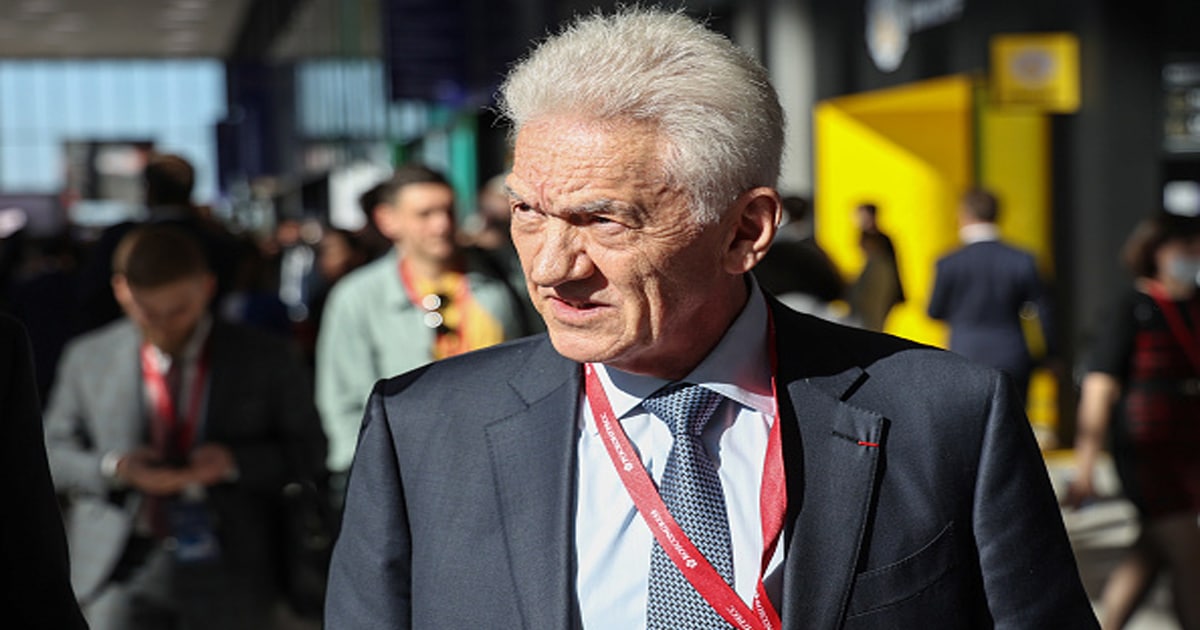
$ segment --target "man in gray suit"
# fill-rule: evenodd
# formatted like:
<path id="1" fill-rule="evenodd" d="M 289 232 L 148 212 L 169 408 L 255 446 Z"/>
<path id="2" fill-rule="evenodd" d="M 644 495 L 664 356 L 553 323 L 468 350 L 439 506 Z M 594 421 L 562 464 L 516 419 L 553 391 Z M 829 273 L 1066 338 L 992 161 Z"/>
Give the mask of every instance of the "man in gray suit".
<path id="1" fill-rule="evenodd" d="M 1039 453 L 1008 381 L 999 373 L 943 351 L 797 314 L 763 293 L 748 273 L 767 251 L 781 213 L 776 183 L 782 151 L 782 112 L 764 69 L 725 39 L 681 15 L 634 9 L 582 18 L 515 67 L 502 89 L 503 109 L 515 128 L 514 166 L 508 180 L 513 234 L 532 297 L 549 334 L 450 359 L 378 384 L 370 399 L 350 476 L 342 533 L 335 546 L 325 618 L 329 630 L 417 628 L 1096 628 Z"/>
<path id="2" fill-rule="evenodd" d="M 134 630 L 168 628 L 260 629 L 269 626 L 279 571 L 279 497 L 285 483 L 317 477 L 323 465 L 325 441 L 301 364 L 283 342 L 260 333 L 213 320 L 206 310 L 216 285 L 197 242 L 176 228 L 159 226 L 137 229 L 121 241 L 114 260 L 113 290 L 127 317 L 78 338 L 66 350 L 46 413 L 47 448 L 55 487 L 69 498 L 66 520 L 74 586 L 90 624 L 97 630 Z"/>

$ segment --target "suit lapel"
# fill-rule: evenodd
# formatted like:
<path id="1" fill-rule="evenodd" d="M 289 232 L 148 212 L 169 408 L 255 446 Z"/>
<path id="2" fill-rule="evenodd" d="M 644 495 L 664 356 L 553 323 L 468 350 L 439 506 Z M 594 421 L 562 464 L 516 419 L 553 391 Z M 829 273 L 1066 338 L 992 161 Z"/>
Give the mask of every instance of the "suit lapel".
<path id="1" fill-rule="evenodd" d="M 575 568 L 573 542 L 575 463 L 577 431 L 575 418 L 580 390 L 579 365 L 558 356 L 545 341 L 511 380 L 512 387 L 528 406 L 522 411 L 488 425 L 486 430 L 509 558 L 525 628 L 578 628 L 578 613 L 574 596 Z"/>
<path id="2" fill-rule="evenodd" d="M 785 453 L 801 452 L 801 458 L 790 457 L 788 462 L 789 512 L 795 516 L 788 531 L 788 545 L 785 557 L 783 619 L 785 628 L 806 629 L 838 627 L 858 561 L 858 555 L 873 502 L 877 466 L 882 446 L 884 423 L 881 417 L 845 404 L 809 383 L 804 381 L 791 384 L 788 391 L 795 413 L 796 424 L 785 428 Z"/>
<path id="3" fill-rule="evenodd" d="M 778 326 L 779 369 L 780 401 L 789 504 L 781 615 L 784 628 L 799 630 L 840 627 L 873 506 L 879 464 L 885 445 L 886 422 L 883 417 L 845 402 L 870 376 L 857 366 L 834 363 L 847 357 L 847 348 L 837 347 L 839 340 L 828 330 L 816 330 L 811 319 L 796 319 L 796 314 L 775 309 L 777 321 L 790 320 Z"/>

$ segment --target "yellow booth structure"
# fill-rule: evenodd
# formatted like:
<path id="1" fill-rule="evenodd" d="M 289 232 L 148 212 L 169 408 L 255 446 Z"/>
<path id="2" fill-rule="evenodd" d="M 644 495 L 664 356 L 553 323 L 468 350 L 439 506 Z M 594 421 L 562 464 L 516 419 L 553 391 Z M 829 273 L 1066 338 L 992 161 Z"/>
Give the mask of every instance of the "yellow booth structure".
<path id="1" fill-rule="evenodd" d="M 886 332 L 944 348 L 948 339 L 948 328 L 924 314 L 933 286 L 936 260 L 959 246 L 956 201 L 969 188 L 978 184 L 994 192 L 1000 201 L 999 229 L 1004 240 L 1034 253 L 1046 280 L 1053 280 L 1052 249 L 1050 121 L 1044 107 L 998 103 L 982 76 L 957 75 L 823 101 L 814 110 L 815 213 L 816 237 L 849 282 L 856 278 L 864 263 L 854 211 L 861 202 L 877 204 L 879 228 L 893 239 L 906 301 L 892 310 L 885 325 Z M 1038 371 L 1031 384 L 1028 412 L 1040 438 L 1053 436 L 1057 420 L 1057 387 L 1050 373 Z M 1045 349 L 1035 318 L 1030 321 L 1028 340 L 1035 357 Z"/>

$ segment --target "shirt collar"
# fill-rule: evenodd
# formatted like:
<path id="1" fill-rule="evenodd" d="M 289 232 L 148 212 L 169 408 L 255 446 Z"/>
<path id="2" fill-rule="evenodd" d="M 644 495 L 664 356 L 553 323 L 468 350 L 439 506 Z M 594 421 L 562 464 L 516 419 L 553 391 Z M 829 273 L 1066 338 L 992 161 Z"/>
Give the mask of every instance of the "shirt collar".
<path id="1" fill-rule="evenodd" d="M 775 411 L 771 385 L 771 370 L 767 345 L 768 314 L 766 300 L 755 279 L 749 274 L 750 295 L 745 307 L 728 329 L 716 347 L 682 381 L 700 385 L 719 393 L 770 418 Z M 600 364 L 597 372 L 616 417 L 622 418 L 638 407 L 645 398 L 669 382 L 662 378 L 633 374 Z M 590 429 L 596 431 L 594 424 Z"/>
<path id="2" fill-rule="evenodd" d="M 198 322 L 191 336 L 186 343 L 180 356 L 185 366 L 193 363 L 198 359 L 211 330 L 213 322 L 212 316 L 208 313 L 204 313 Z M 150 351 L 156 365 L 165 373 L 170 367 L 172 363 L 172 357 L 155 346 L 150 345 Z"/>
<path id="3" fill-rule="evenodd" d="M 997 226 L 992 223 L 976 223 L 967 225 L 961 227 L 959 233 L 961 241 L 966 244 L 971 244 L 979 242 L 994 241 L 999 239 L 999 232 Z"/>

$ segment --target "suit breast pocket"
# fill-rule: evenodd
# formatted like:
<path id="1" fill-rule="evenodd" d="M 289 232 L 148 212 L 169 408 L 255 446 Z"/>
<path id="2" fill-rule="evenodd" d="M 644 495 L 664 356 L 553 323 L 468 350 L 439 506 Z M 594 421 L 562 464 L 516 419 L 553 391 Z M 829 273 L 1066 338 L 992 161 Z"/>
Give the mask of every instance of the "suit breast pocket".
<path id="1" fill-rule="evenodd" d="M 933 539 L 911 555 L 891 564 L 864 572 L 856 576 L 848 607 L 848 618 L 867 614 L 897 605 L 917 597 L 951 572 L 955 565 L 954 523 L 950 522 Z"/>

